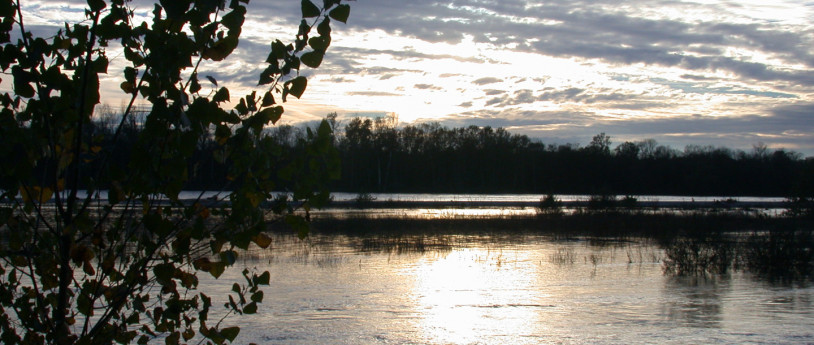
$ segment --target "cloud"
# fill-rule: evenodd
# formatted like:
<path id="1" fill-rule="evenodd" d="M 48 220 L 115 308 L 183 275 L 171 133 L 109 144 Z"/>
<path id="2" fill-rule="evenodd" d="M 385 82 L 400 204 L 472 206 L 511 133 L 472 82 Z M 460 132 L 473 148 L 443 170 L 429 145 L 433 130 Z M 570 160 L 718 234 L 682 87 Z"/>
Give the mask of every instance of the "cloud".
<path id="1" fill-rule="evenodd" d="M 687 145 L 708 145 L 747 149 L 759 142 L 765 142 L 774 148 L 783 148 L 805 152 L 814 151 L 814 139 L 808 134 L 814 132 L 814 122 L 807 120 L 814 111 L 814 103 L 802 103 L 776 109 L 771 116 L 762 116 L 754 115 L 734 117 L 688 116 L 643 119 L 609 120 L 590 112 L 578 111 L 536 111 L 486 110 L 468 111 L 465 116 L 448 118 L 441 122 L 444 126 L 455 127 L 470 125 L 501 127 L 509 129 L 512 133 L 525 134 L 548 143 L 588 143 L 593 135 L 604 132 L 610 135 L 615 144 L 625 141 L 633 141 L 651 138 L 677 149 L 682 149 Z"/>
<path id="2" fill-rule="evenodd" d="M 414 88 L 418 89 L 427 90 L 442 90 L 443 88 L 441 87 L 429 84 L 416 84 L 415 83 Z"/>
<path id="3" fill-rule="evenodd" d="M 480 78 L 473 81 L 473 84 L 479 85 L 483 85 L 501 82 L 503 80 L 498 78 L 492 77 L 483 77 L 485 78 Z"/>
<path id="4" fill-rule="evenodd" d="M 607 3 L 558 0 L 539 5 L 524 1 L 503 1 L 497 2 L 469 1 L 443 2 L 422 0 L 405 2 L 390 0 L 359 3 L 358 10 L 363 13 L 371 13 L 358 24 L 366 28 L 383 30 L 397 35 L 413 37 L 429 42 L 459 43 L 468 35 L 479 42 L 558 57 L 593 59 L 620 64 L 642 64 L 684 68 L 695 71 L 726 71 L 742 78 L 761 81 L 786 81 L 801 85 L 814 85 L 814 72 L 806 70 L 787 71 L 783 66 L 751 61 L 735 56 L 722 56 L 730 47 L 770 55 L 789 64 L 801 63 L 808 67 L 814 65 L 814 56 L 811 52 L 812 40 L 807 31 L 763 21 L 752 23 L 722 23 L 707 14 L 720 11 L 736 17 L 733 9 L 724 7 L 715 8 L 698 5 L 643 2 L 633 1 L 629 6 L 609 8 Z M 660 11 L 653 6 L 661 6 L 665 9 L 701 13 L 686 19 L 642 15 L 642 9 L 651 9 L 654 14 Z M 687 47 L 693 47 L 693 54 L 687 52 Z"/>
<path id="5" fill-rule="evenodd" d="M 677 145 L 698 141 L 746 146 L 758 141 L 800 149 L 808 147 L 814 155 L 810 116 L 814 111 L 814 38 L 810 24 L 814 7 L 791 1 L 774 1 L 770 3 L 730 2 L 682 2 L 633 0 L 622 3 L 612 0 L 492 1 L 472 0 L 352 1 L 349 24 L 332 23 L 334 39 L 322 66 L 316 70 L 304 68 L 299 72 L 314 79 L 308 84 L 309 101 L 366 112 L 399 112 L 403 119 L 421 117 L 443 120 L 445 124 L 500 126 L 537 136 L 587 142 L 591 136 L 602 131 L 622 138 L 667 138 Z M 240 45 L 227 64 L 208 64 L 200 75 L 212 75 L 221 83 L 254 89 L 272 38 L 291 42 L 300 19 L 300 7 L 297 1 L 252 1 Z M 33 15 L 28 28 L 48 38 L 64 20 L 65 14 L 81 16 L 86 0 L 30 1 L 23 2 Z M 147 15 L 152 9 L 151 1 L 135 0 L 137 15 Z M 426 95 L 426 105 L 412 102 L 418 94 Z"/>
<path id="6" fill-rule="evenodd" d="M 376 97 L 387 96 L 401 96 L 401 94 L 388 92 L 378 91 L 353 91 L 345 93 L 350 96 L 372 96 Z"/>

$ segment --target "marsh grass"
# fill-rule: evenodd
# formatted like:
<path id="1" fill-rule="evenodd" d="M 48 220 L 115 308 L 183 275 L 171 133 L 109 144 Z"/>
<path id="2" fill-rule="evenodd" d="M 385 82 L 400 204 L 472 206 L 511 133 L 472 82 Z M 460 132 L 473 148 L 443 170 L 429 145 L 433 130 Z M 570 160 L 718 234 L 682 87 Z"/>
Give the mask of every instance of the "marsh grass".
<path id="1" fill-rule="evenodd" d="M 447 252 L 453 250 L 449 238 L 436 236 L 431 237 L 425 236 L 397 236 L 395 237 L 367 237 L 360 240 L 356 247 L 358 251 L 365 253 L 369 253 L 373 252 L 399 254 L 435 252 Z"/>
<path id="2" fill-rule="evenodd" d="M 474 234 L 481 233 L 506 236 L 529 234 L 544 234 L 562 238 L 577 236 L 594 236 L 598 238 L 650 238 L 668 240 L 677 236 L 695 236 L 699 234 L 710 234 L 732 232 L 748 233 L 779 228 L 793 229 L 811 227 L 813 221 L 786 217 L 769 217 L 754 213 L 742 212 L 707 212 L 703 211 L 669 212 L 626 211 L 592 212 L 578 210 L 572 213 L 552 215 L 466 216 L 453 215 L 430 218 L 397 215 L 369 217 L 362 214 L 342 216 L 321 215 L 312 219 L 311 228 L 314 233 L 343 234 L 357 236 L 391 234 Z M 285 224 L 275 224 L 271 229 L 285 231 Z"/>
<path id="3" fill-rule="evenodd" d="M 312 234 L 318 236 L 344 235 L 356 252 L 382 252 L 400 254 L 445 251 L 468 243 L 456 243 L 463 238 L 480 244 L 497 243 L 523 243 L 530 238 L 546 237 L 554 242 L 580 240 L 593 247 L 615 246 L 621 249 L 618 254 L 629 263 L 662 263 L 666 275 L 699 277 L 730 274 L 734 272 L 747 272 L 771 281 L 808 281 L 814 277 L 814 224 L 811 219 L 803 217 L 770 217 L 750 212 L 719 212 L 697 211 L 669 212 L 632 212 L 623 208 L 599 212 L 578 211 L 573 213 L 526 216 L 495 216 L 469 217 L 454 215 L 437 218 L 423 218 L 411 216 L 369 217 L 362 215 L 339 217 L 320 216 L 312 220 Z M 606 258 L 596 255 L 578 257 L 565 246 L 550 255 L 550 262 L 559 265 L 569 265 L 581 261 L 594 266 L 601 265 Z M 662 249 L 657 252 L 642 252 L 641 243 L 654 244 Z M 277 224 L 272 230 L 286 232 L 291 230 Z"/>
<path id="4" fill-rule="evenodd" d="M 792 229 L 764 231 L 736 234 L 725 234 L 679 237 L 664 245 L 665 258 L 662 262 L 665 274 L 677 276 L 696 276 L 727 275 L 734 272 L 747 272 L 760 279 L 781 283 L 808 282 L 814 278 L 814 231 L 810 230 L 796 230 Z"/>
<path id="5" fill-rule="evenodd" d="M 550 259 L 551 262 L 558 265 L 571 265 L 575 264 L 576 260 L 576 255 L 573 248 L 567 247 L 558 247 L 555 252 L 551 254 Z"/>

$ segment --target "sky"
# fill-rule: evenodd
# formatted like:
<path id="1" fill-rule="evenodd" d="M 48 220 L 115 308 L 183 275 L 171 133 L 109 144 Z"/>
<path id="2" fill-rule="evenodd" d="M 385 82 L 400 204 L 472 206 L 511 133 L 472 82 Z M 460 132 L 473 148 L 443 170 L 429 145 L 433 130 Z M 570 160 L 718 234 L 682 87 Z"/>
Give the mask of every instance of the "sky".
<path id="1" fill-rule="evenodd" d="M 333 22 L 333 42 L 321 67 L 300 71 L 310 80 L 304 97 L 287 102 L 284 123 L 310 122 L 336 111 L 345 122 L 351 117 L 396 114 L 401 125 L 432 121 L 450 127 L 473 125 L 499 127 L 549 143 L 588 143 L 595 134 L 605 132 L 614 144 L 651 138 L 680 150 L 688 144 L 722 146 L 747 150 L 760 143 L 814 157 L 814 2 L 777 0 L 767 1 L 659 1 L 555 0 L 549 1 L 497 0 L 353 0 L 348 24 Z M 292 41 L 299 21 L 299 0 L 251 0 L 240 46 L 226 62 L 204 65 L 199 75 L 209 75 L 230 88 L 233 97 L 258 90 L 257 81 L 272 40 Z M 23 1 L 27 24 L 34 32 L 52 32 L 66 21 L 82 21 L 82 0 Z M 115 108 L 121 103 L 120 74 L 112 73 L 104 78 L 104 99 Z M 138 17 L 147 15 L 152 7 L 139 0 L 133 3 Z M 111 72 L 125 62 L 122 56 L 113 56 Z"/>

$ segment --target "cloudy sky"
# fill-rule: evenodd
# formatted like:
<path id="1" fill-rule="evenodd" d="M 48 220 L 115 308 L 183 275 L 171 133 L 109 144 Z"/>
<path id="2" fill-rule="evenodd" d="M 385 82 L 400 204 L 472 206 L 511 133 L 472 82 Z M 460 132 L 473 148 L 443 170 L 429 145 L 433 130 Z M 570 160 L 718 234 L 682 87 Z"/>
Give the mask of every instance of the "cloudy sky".
<path id="1" fill-rule="evenodd" d="M 648 138 L 681 149 L 688 144 L 725 146 L 747 150 L 760 141 L 772 148 L 786 148 L 814 156 L 814 2 L 777 0 L 765 1 L 657 1 L 563 0 L 541 1 L 507 0 L 358 0 L 353 2 L 349 24 L 334 23 L 333 43 L 321 68 L 302 72 L 311 78 L 304 99 L 288 102 L 285 120 L 290 123 L 317 119 L 334 110 L 344 117 L 397 114 L 402 124 L 434 120 L 450 127 L 468 125 L 501 127 L 552 143 L 586 143 L 597 133 L 606 132 L 615 144 Z M 202 75 L 210 75 L 234 89 L 233 96 L 254 90 L 272 39 L 291 40 L 296 32 L 300 3 L 295 0 L 252 0 L 241 46 L 228 63 L 205 66 Z M 44 31 L 69 19 L 81 20 L 80 0 L 23 1 L 32 28 Z M 111 87 L 104 95 L 116 106 L 118 76 L 110 74 Z M 137 13 L 147 15 L 148 7 Z"/>

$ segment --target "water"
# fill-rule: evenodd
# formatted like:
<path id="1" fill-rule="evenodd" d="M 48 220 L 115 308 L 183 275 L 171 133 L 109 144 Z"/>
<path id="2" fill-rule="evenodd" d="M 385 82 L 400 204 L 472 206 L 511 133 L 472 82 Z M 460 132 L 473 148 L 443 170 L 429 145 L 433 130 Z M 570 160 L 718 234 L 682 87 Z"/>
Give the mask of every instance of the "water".
<path id="1" fill-rule="evenodd" d="M 372 193 L 368 195 L 378 201 L 411 201 L 418 202 L 422 201 L 433 202 L 473 202 L 477 201 L 496 202 L 526 202 L 537 203 L 547 195 L 543 194 L 451 194 L 409 193 Z M 690 202 L 694 201 L 699 202 L 711 202 L 729 199 L 731 196 L 720 196 L 716 197 L 708 196 L 682 196 L 660 195 L 647 195 L 645 196 L 634 196 L 638 201 L 647 202 Z M 786 198 L 778 197 L 732 197 L 738 201 L 755 202 L 782 202 Z M 331 193 L 335 201 L 354 201 L 359 195 L 354 193 Z M 587 200 L 592 196 L 588 195 L 556 195 L 556 198 L 565 202 L 572 201 Z"/>
<path id="2" fill-rule="evenodd" d="M 539 202 L 547 195 L 537 194 L 431 194 L 409 193 L 377 193 L 367 194 L 370 198 L 370 202 L 360 205 L 357 201 L 359 194 L 351 193 L 332 193 L 333 203 L 329 204 L 326 209 L 314 211 L 315 216 L 344 217 L 362 215 L 366 217 L 391 217 L 395 216 L 429 218 L 527 216 L 537 214 Z M 652 210 L 665 211 L 706 208 L 719 202 L 736 201 L 732 206 L 776 217 L 786 211 L 784 204 L 785 198 L 775 197 L 747 197 L 671 196 L 667 195 L 659 196 L 647 195 L 645 196 L 633 196 L 641 206 Z M 182 201 L 202 200 L 206 203 L 216 200 L 227 200 L 229 192 L 195 191 L 181 191 L 177 198 Z M 587 202 L 591 195 L 556 195 L 557 200 L 563 202 L 566 212 L 574 211 L 574 205 Z M 101 190 L 93 196 L 100 202 L 107 201 L 107 191 Z M 78 198 L 85 198 L 88 192 L 79 190 Z M 67 196 L 67 190 L 63 196 Z"/>
<path id="3" fill-rule="evenodd" d="M 774 285 L 744 273 L 703 277 L 673 277 L 662 273 L 664 251 L 648 241 L 613 242 L 580 240 L 560 241 L 544 236 L 505 237 L 444 235 L 386 239 L 314 234 L 307 242 L 278 234 L 271 249 L 244 254 L 243 265 L 271 271 L 272 280 L 258 314 L 230 320 L 242 326 L 238 343 L 303 344 L 526 344 L 555 343 L 578 344 L 707 343 L 814 343 L 814 289 L 806 284 Z M 201 288 L 223 299 L 234 281 L 240 280 L 241 267 L 228 270 L 220 280 L 202 277 Z"/>

